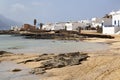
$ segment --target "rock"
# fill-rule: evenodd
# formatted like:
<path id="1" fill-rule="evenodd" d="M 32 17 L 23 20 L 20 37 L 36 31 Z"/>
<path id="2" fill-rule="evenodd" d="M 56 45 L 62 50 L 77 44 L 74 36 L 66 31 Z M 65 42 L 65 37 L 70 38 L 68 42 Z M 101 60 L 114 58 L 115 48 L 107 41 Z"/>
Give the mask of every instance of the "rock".
<path id="1" fill-rule="evenodd" d="M 0 51 L 0 55 L 2 55 L 9 52 L 4 51 Z"/>
<path id="2" fill-rule="evenodd" d="M 46 73 L 45 69 L 43 68 L 34 68 L 36 69 L 33 69 L 28 73 L 32 74 L 34 74 L 39 75 L 37 74 L 42 74 Z"/>
<path id="3" fill-rule="evenodd" d="M 92 37 L 101 38 L 105 38 L 108 39 L 106 38 L 110 39 L 114 39 L 114 36 L 108 35 L 95 34 L 91 34 L 81 33 L 80 35 L 85 37 L 88 38 L 94 38 Z"/>
<path id="4" fill-rule="evenodd" d="M 89 56 L 86 54 L 81 54 L 78 52 L 76 52 L 74 53 L 60 54 L 56 56 L 52 59 L 45 62 L 42 62 L 43 66 L 41 67 L 44 67 L 46 69 L 59 68 L 67 66 L 71 66 L 80 64 L 82 62 L 80 61 L 86 60 Z"/>
<path id="5" fill-rule="evenodd" d="M 41 63 L 39 67 L 37 68 L 32 69 L 30 72 L 32 74 L 37 74 L 35 75 L 39 74 L 43 74 L 47 72 L 45 71 L 53 68 L 60 68 L 68 66 L 78 65 L 82 63 L 80 62 L 86 60 L 89 56 L 87 54 L 83 54 L 79 52 L 74 52 L 72 53 L 58 54 L 59 55 L 51 54 L 46 54 L 40 55 L 36 58 L 35 59 L 31 59 L 20 62 L 18 63 L 24 63 L 24 64 L 28 62 L 38 62 L 39 61 Z M 18 70 L 14 70 L 12 71 L 16 71 Z"/>
<path id="6" fill-rule="evenodd" d="M 35 60 L 27 60 L 22 62 L 25 64 L 28 62 L 33 62 Z"/>
<path id="7" fill-rule="evenodd" d="M 6 55 L 10 56 L 12 53 L 4 51 L 0 51 L 0 57 L 4 56 L 2 55 Z"/>
<path id="8" fill-rule="evenodd" d="M 10 47 L 12 48 L 7 48 L 10 49 L 21 49 L 17 47 Z"/>
<path id="9" fill-rule="evenodd" d="M 80 62 L 86 60 L 89 56 L 86 54 L 82 54 L 79 52 L 72 52 L 74 53 L 69 53 L 54 55 L 55 56 L 51 55 L 53 56 L 49 56 L 49 53 L 48 55 L 40 56 L 38 56 L 40 57 L 36 59 L 40 59 L 44 58 L 45 60 L 42 61 L 40 66 L 38 67 L 40 68 L 36 68 L 34 69 L 29 73 L 36 74 L 43 74 L 47 71 L 44 71 L 49 69 L 56 68 L 60 68 L 68 66 L 78 65 L 82 63 Z M 36 60 L 35 58 L 34 62 Z"/>
<path id="10" fill-rule="evenodd" d="M 13 69 L 12 72 L 17 72 L 21 71 L 21 69 Z"/>
<path id="11" fill-rule="evenodd" d="M 30 59 L 23 61 L 16 63 L 18 64 L 22 63 L 25 64 L 29 62 L 36 62 L 46 60 L 48 60 L 52 58 L 50 57 L 45 56 L 47 57 L 40 56 L 42 57 L 38 56 L 40 57 L 34 59 Z"/>

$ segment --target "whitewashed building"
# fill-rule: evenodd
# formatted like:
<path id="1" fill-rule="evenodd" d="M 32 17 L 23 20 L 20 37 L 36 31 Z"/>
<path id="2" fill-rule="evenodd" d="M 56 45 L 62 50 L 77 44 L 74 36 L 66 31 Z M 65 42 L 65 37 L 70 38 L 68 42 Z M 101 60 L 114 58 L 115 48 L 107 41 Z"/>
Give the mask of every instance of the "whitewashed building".
<path id="1" fill-rule="evenodd" d="M 43 25 L 43 28 L 41 29 L 46 30 L 65 30 L 65 29 L 69 31 L 72 30 L 73 25 L 71 24 L 73 23 L 67 22 L 59 22 L 61 23 L 56 23 L 52 24 L 54 23 L 48 24 Z"/>
<path id="2" fill-rule="evenodd" d="M 92 20 L 92 27 L 96 28 L 97 26 L 102 27 L 103 18 L 92 18 L 91 22 Z"/>
<path id="3" fill-rule="evenodd" d="M 55 23 L 55 30 L 64 30 L 66 25 L 65 26 L 66 22 L 58 22 L 60 23 Z"/>
<path id="4" fill-rule="evenodd" d="M 112 18 L 110 22 L 108 23 L 110 24 L 105 24 L 108 22 L 104 21 L 103 25 L 104 23 L 103 28 L 103 34 L 120 34 L 120 10 L 115 12 L 110 12 L 109 15 L 112 15 Z"/>
<path id="5" fill-rule="evenodd" d="M 84 29 L 91 24 L 90 21 L 87 21 L 87 22 L 84 20 L 85 21 L 81 20 L 83 21 L 72 22 L 73 26 L 73 31 L 79 30 L 78 29 L 80 26 L 83 30 Z"/>
<path id="6" fill-rule="evenodd" d="M 51 23 L 47 24 L 44 24 L 42 28 L 42 30 L 55 30 L 55 24 Z"/>
<path id="7" fill-rule="evenodd" d="M 65 25 L 67 31 L 72 31 L 73 29 L 73 24 L 69 22 L 65 24 Z"/>
<path id="8" fill-rule="evenodd" d="M 76 21 L 72 22 L 74 21 L 69 21 L 71 22 L 64 22 L 56 23 L 55 28 L 55 30 L 64 30 L 66 28 L 67 31 L 75 31 L 79 28 L 77 27 L 85 28 L 88 24 L 86 22 Z"/>
<path id="9" fill-rule="evenodd" d="M 97 26 L 102 27 L 104 25 L 102 24 L 107 25 L 111 25 L 112 23 L 112 18 L 92 18 L 91 22 L 92 20 L 92 27 L 96 28 Z"/>
<path id="10" fill-rule="evenodd" d="M 11 26 L 11 30 L 16 31 L 20 31 L 21 28 L 17 26 Z"/>
<path id="11" fill-rule="evenodd" d="M 90 21 L 86 20 L 82 21 L 76 21 L 72 22 L 74 21 L 64 22 L 52 23 L 48 24 L 44 24 L 42 28 L 42 30 L 65 30 L 66 29 L 68 31 L 75 31 L 79 28 L 78 27 L 84 28 L 83 29 L 87 26 L 90 25 Z"/>

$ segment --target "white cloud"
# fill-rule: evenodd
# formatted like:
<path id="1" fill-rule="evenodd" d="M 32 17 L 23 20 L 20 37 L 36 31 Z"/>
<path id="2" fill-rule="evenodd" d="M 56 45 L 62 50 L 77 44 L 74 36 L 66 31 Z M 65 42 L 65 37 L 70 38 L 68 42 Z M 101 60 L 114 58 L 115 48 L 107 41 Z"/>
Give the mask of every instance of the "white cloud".
<path id="1" fill-rule="evenodd" d="M 23 11 L 27 8 L 22 4 L 16 3 L 17 4 L 13 4 L 11 8 L 12 11 L 15 12 L 19 11 Z"/>
<path id="2" fill-rule="evenodd" d="M 45 1 L 35 1 L 30 4 L 33 6 L 50 6 L 51 5 L 50 1 L 49 3 Z"/>
<path id="3" fill-rule="evenodd" d="M 43 4 L 39 2 L 32 2 L 32 5 L 35 6 L 42 6 Z"/>

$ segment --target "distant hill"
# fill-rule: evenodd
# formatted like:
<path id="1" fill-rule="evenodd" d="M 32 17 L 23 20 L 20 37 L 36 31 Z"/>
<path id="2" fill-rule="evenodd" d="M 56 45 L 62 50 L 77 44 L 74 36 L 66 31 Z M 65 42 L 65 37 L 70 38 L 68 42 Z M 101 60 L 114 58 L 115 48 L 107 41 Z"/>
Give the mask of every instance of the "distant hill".
<path id="1" fill-rule="evenodd" d="M 2 15 L 0 15 L 0 30 L 7 30 L 11 28 L 11 26 L 18 25 L 18 26 L 22 24 L 17 22 L 16 22 L 7 18 Z"/>

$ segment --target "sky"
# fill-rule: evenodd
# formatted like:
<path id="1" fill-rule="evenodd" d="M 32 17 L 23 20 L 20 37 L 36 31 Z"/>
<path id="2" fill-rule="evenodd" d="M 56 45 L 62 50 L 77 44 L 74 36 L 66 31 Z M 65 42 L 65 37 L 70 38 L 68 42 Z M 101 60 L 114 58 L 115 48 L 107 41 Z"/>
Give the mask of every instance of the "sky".
<path id="1" fill-rule="evenodd" d="M 76 21 L 86 19 L 90 19 L 94 17 L 102 17 L 106 14 L 114 10 L 119 10 L 120 8 L 120 0 L 0 0 L 0 14 L 8 18 L 18 22 L 29 23 L 33 23 L 33 20 L 36 19 L 37 19 L 38 23 L 44 23 L 57 22 L 72 21 Z"/>

